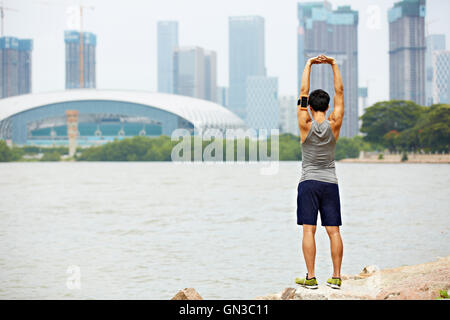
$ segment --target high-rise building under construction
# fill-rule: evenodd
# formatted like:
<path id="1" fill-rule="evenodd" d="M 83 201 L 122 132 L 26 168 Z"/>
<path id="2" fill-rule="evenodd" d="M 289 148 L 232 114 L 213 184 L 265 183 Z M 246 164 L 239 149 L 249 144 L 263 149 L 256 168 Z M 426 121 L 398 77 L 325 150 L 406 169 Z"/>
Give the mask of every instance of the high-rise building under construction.
<path id="1" fill-rule="evenodd" d="M 0 97 L 4 98 L 15 95 L 31 93 L 32 85 L 31 76 L 32 72 L 31 68 L 32 64 L 32 53 L 33 41 L 29 39 L 20 39 L 13 37 L 0 37 Z"/>
<path id="2" fill-rule="evenodd" d="M 357 11 L 352 10 L 350 6 L 341 6 L 334 10 L 329 2 L 318 2 L 298 3 L 298 18 L 299 22 L 298 33 L 298 81 L 300 89 L 301 79 L 306 61 L 310 58 L 322 54 L 331 56 L 336 59 L 342 75 L 345 91 L 345 114 L 341 131 L 341 135 L 347 137 L 354 137 L 359 132 L 358 121 L 358 27 L 359 17 Z M 330 103 L 330 113 L 333 109 L 334 87 L 332 68 L 328 65 L 317 65 L 312 68 L 311 75 L 311 90 L 322 89 L 329 93 L 332 99 Z"/>
<path id="3" fill-rule="evenodd" d="M 96 35 L 89 32 L 65 31 L 65 50 L 66 72 L 65 76 L 66 78 L 66 89 L 83 88 L 96 88 Z M 80 68 L 82 64 L 84 68 Z"/>
<path id="4" fill-rule="evenodd" d="M 403 1 L 395 3 L 394 7 L 388 11 L 389 29 L 389 46 L 390 68 L 390 100 L 409 100 L 421 105 L 425 105 L 425 98 L 426 94 L 425 85 L 425 55 L 426 51 L 425 32 L 425 24 L 426 0 L 403 0 Z"/>

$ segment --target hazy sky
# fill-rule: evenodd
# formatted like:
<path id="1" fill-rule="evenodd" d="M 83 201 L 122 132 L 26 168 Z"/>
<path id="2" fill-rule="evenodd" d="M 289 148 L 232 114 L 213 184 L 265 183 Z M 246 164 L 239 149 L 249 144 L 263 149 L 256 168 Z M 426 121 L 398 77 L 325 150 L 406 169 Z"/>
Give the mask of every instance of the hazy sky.
<path id="1" fill-rule="evenodd" d="M 268 75 L 279 77 L 279 94 L 297 95 L 297 3 L 306 1 L 289 0 L 81 0 L 83 4 L 95 9 L 85 9 L 84 30 L 97 33 L 97 87 L 101 89 L 124 89 L 157 91 L 156 25 L 158 20 L 179 20 L 179 45 L 198 45 L 218 52 L 218 85 L 228 86 L 228 17 L 234 15 L 260 15 L 265 18 L 266 36 L 266 64 Z M 63 90 L 65 85 L 64 32 L 70 22 L 68 7 L 79 4 L 80 0 L 4 0 L 4 5 L 17 11 L 5 11 L 5 35 L 34 39 L 33 64 L 33 92 Z M 334 9 L 339 5 L 350 5 L 359 12 L 359 86 L 369 85 L 369 103 L 387 99 L 389 94 L 388 59 L 388 34 L 387 11 L 396 0 L 331 0 Z M 450 43 L 449 0 L 427 0 L 427 20 L 429 24 L 429 33 L 445 33 Z"/>

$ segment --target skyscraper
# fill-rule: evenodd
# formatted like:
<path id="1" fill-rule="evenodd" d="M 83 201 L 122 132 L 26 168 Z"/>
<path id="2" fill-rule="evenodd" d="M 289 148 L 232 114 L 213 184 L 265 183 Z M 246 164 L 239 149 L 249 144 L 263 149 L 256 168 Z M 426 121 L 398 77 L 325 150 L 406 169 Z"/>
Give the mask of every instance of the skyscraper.
<path id="1" fill-rule="evenodd" d="M 216 102 L 217 96 L 217 57 L 216 52 L 205 50 L 200 47 L 185 47 L 175 48 L 173 56 L 173 65 L 174 73 L 173 77 L 174 81 L 174 93 L 176 94 L 189 96 Z"/>
<path id="2" fill-rule="evenodd" d="M 157 27 L 157 43 L 158 75 L 158 92 L 169 93 L 174 93 L 174 84 L 173 55 L 174 51 L 178 46 L 178 21 L 159 21 Z"/>
<path id="3" fill-rule="evenodd" d="M 189 96 L 201 99 L 204 99 L 205 93 L 205 65 L 204 50 L 199 47 L 183 47 L 175 49 L 173 57 L 174 79 L 174 94 Z"/>
<path id="4" fill-rule="evenodd" d="M 65 45 L 66 77 L 66 89 L 83 88 L 96 88 L 96 35 L 89 32 L 81 32 L 70 30 L 72 31 L 65 31 Z"/>
<path id="5" fill-rule="evenodd" d="M 298 30 L 298 82 L 300 87 L 301 79 L 306 61 L 310 58 L 322 54 L 329 55 L 335 58 L 339 66 L 344 81 L 346 109 L 340 135 L 347 137 L 354 137 L 359 131 L 358 120 L 358 27 L 359 17 L 357 11 L 351 10 L 350 6 L 341 6 L 334 10 L 329 2 L 321 2 L 298 3 L 298 12 L 299 25 Z M 320 89 L 327 91 L 332 99 L 330 103 L 330 113 L 333 108 L 334 87 L 333 82 L 333 74 L 330 65 L 316 65 L 311 70 L 311 90 Z"/>
<path id="6" fill-rule="evenodd" d="M 30 93 L 32 88 L 31 76 L 32 54 L 33 41 L 29 39 L 20 39 L 13 37 L 0 37 L 0 97 L 3 98 L 16 95 Z"/>
<path id="7" fill-rule="evenodd" d="M 426 76 L 426 81 L 425 85 L 426 89 L 426 105 L 429 106 L 433 104 L 433 77 L 435 72 L 433 62 L 433 53 L 436 51 L 446 50 L 446 40 L 444 34 L 434 34 L 426 37 L 426 54 L 425 58 Z"/>
<path id="8" fill-rule="evenodd" d="M 389 46 L 390 68 L 390 100 L 410 100 L 421 105 L 425 105 L 425 53 L 426 49 L 425 38 L 425 0 L 403 0 L 403 1 L 395 3 L 394 7 L 388 11 L 389 31 Z"/>
<path id="9" fill-rule="evenodd" d="M 204 65 L 205 77 L 204 75 L 205 86 L 204 99 L 211 101 L 216 102 L 217 98 L 217 55 L 215 51 L 210 51 L 204 50 L 204 61 L 205 67 Z"/>
<path id="10" fill-rule="evenodd" d="M 297 112 L 297 96 L 279 96 L 279 127 L 281 133 L 288 133 L 299 137 L 299 132 Z"/>
<path id="11" fill-rule="evenodd" d="M 278 84 L 278 79 L 274 77 L 258 76 L 248 76 L 246 82 L 246 105 L 247 103 L 246 122 L 247 126 L 257 130 L 262 129 L 266 129 L 269 134 L 271 129 L 278 129 L 279 127 Z"/>
<path id="12" fill-rule="evenodd" d="M 18 58 L 18 66 L 19 70 L 18 85 L 18 94 L 24 94 L 31 93 L 32 87 L 32 82 L 31 78 L 32 74 L 32 55 L 33 41 L 29 39 L 19 39 Z"/>
<path id="13" fill-rule="evenodd" d="M 446 104 L 450 104 L 450 51 L 441 50 L 443 51 L 434 51 L 432 60 L 433 66 L 433 86 L 432 84 L 433 102 L 435 104 L 443 103 Z"/>
<path id="14" fill-rule="evenodd" d="M 266 76 L 265 59 L 264 18 L 257 16 L 239 16 L 229 18 L 229 109 L 243 119 L 246 119 L 246 81 L 249 76 Z"/>

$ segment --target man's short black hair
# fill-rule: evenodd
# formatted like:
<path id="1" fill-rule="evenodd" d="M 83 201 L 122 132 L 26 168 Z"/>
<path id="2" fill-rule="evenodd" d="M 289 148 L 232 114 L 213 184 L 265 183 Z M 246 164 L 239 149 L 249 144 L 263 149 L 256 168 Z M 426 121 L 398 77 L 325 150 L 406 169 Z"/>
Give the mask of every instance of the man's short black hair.
<path id="1" fill-rule="evenodd" d="M 319 111 L 324 112 L 328 109 L 330 100 L 330 97 L 327 92 L 321 89 L 317 89 L 310 93 L 308 101 L 311 108 L 315 111 Z"/>

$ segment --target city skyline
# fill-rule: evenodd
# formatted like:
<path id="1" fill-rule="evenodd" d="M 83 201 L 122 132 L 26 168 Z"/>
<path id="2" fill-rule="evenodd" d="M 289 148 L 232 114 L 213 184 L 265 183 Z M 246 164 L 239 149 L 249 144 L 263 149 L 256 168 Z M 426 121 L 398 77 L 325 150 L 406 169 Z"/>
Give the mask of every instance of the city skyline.
<path id="1" fill-rule="evenodd" d="M 180 43 L 192 43 L 218 52 L 218 86 L 228 86 L 228 48 L 227 21 L 229 16 L 243 14 L 260 15 L 266 19 L 266 66 L 272 76 L 279 77 L 280 94 L 297 95 L 296 55 L 297 55 L 295 35 L 297 27 L 296 11 L 297 1 L 287 1 L 280 4 L 270 1 L 261 6 L 253 6 L 254 1 L 242 3 L 232 2 L 210 4 L 204 1 L 190 1 L 192 8 L 201 3 L 204 7 L 201 12 L 190 9 L 182 1 L 168 1 L 152 7 L 152 12 L 144 10 L 146 5 L 132 0 L 125 10 L 122 4 L 103 1 L 91 1 L 95 6 L 95 10 L 87 12 L 85 19 L 85 30 L 96 33 L 99 39 L 98 52 L 97 87 L 104 89 L 128 89 L 157 91 L 156 52 L 156 20 L 178 20 L 180 25 Z M 44 7 L 30 1 L 20 0 L 10 4 L 18 8 L 21 12 L 7 14 L 5 20 L 6 35 L 33 38 L 35 45 L 33 56 L 33 92 L 57 91 L 64 88 L 64 48 L 58 43 L 66 23 L 65 7 L 75 4 L 69 0 L 65 2 L 66 6 Z M 388 34 L 387 11 L 396 1 L 337 1 L 330 1 L 334 9 L 339 5 L 349 5 L 360 13 L 359 44 L 359 86 L 369 86 L 368 104 L 388 99 Z M 428 33 L 449 33 L 448 22 L 443 21 L 445 9 L 450 4 L 446 1 L 428 0 L 427 7 L 429 18 Z M 106 16 L 119 16 L 119 9 L 127 24 L 122 23 L 113 24 L 113 19 Z M 124 39 L 124 48 L 117 48 L 117 42 L 111 39 Z M 130 44 L 139 41 L 139 46 L 134 45 L 137 50 L 129 50 Z M 50 67 L 56 71 L 51 76 L 44 73 Z M 144 29 L 147 40 L 143 42 L 139 40 Z M 40 15 L 47 17 L 46 21 L 37 23 Z M 375 57 L 379 60 L 376 65 L 363 61 L 372 61 Z M 138 27 L 139 23 L 144 23 L 146 28 Z M 22 18 L 29 22 L 20 24 Z M 280 37 L 280 33 L 288 36 Z M 127 55 L 123 55 L 127 47 Z M 144 55 L 149 58 L 142 59 Z"/>

